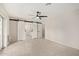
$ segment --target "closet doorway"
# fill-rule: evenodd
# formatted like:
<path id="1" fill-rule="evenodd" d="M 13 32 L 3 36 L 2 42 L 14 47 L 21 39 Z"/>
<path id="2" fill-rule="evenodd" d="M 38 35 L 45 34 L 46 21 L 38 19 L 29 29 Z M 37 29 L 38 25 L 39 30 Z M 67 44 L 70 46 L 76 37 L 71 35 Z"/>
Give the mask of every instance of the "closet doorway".
<path id="1" fill-rule="evenodd" d="M 43 30 L 43 24 L 39 22 L 40 23 L 36 22 L 38 23 L 33 23 L 25 22 L 25 36 L 26 38 L 25 39 L 43 39 L 43 35 L 44 31 L 43 32 L 44 28 Z M 28 38 L 28 37 L 29 37 L 30 38 Z"/>
<path id="2" fill-rule="evenodd" d="M 37 23 L 33 23 L 25 22 L 25 39 L 37 39 Z"/>
<path id="3" fill-rule="evenodd" d="M 43 33 L 44 35 L 45 33 L 44 32 L 45 28 L 44 30 L 43 25 L 41 22 L 29 21 L 25 21 L 21 20 L 23 21 L 20 20 L 18 23 L 18 40 L 26 40 L 30 39 L 28 40 L 33 39 L 43 39 L 44 37 Z"/>

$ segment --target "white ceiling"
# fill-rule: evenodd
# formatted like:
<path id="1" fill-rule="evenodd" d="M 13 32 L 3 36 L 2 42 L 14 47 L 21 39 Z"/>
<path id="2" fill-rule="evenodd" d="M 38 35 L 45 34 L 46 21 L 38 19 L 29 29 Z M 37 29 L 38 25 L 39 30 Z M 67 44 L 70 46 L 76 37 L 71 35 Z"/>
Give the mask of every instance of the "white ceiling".
<path id="1" fill-rule="evenodd" d="M 30 16 L 32 15 L 36 15 L 36 11 L 41 11 L 43 15 L 47 15 L 49 17 L 53 19 L 54 18 L 59 16 L 60 14 L 62 17 L 63 13 L 64 15 L 68 13 L 69 13 L 69 14 L 73 12 L 74 14 L 76 9 L 79 14 L 78 9 L 79 11 L 79 4 L 61 4 L 57 3 L 59 4 L 55 3 L 51 3 L 53 4 L 51 5 L 46 6 L 45 3 L 4 3 L 3 5 L 6 10 L 8 13 L 9 17 L 17 17 L 29 20 L 30 19 L 35 16 Z"/>
<path id="2" fill-rule="evenodd" d="M 46 11 L 48 6 L 44 6 L 46 5 L 42 3 L 25 3 L 27 4 L 23 3 L 19 4 L 21 3 L 16 4 L 18 3 L 14 3 L 12 4 L 3 4 L 8 13 L 9 16 L 12 17 L 18 17 L 26 19 L 28 19 L 35 16 L 36 14 L 36 11 L 41 11 L 43 13 L 41 14 L 48 15 L 46 14 L 47 12 Z M 33 14 L 34 16 L 32 16 Z"/>

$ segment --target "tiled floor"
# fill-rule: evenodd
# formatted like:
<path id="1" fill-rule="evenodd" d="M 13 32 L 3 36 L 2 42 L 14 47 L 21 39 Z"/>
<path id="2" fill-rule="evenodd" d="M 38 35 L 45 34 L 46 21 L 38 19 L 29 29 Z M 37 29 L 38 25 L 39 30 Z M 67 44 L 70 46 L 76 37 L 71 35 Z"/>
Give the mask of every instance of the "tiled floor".
<path id="1" fill-rule="evenodd" d="M 53 41 L 45 40 L 26 40 L 24 41 L 20 41 L 11 45 L 4 49 L 0 55 L 5 56 L 5 55 L 8 56 L 58 56 L 62 55 L 63 57 L 63 55 L 68 56 L 76 56 L 74 55 L 79 56 L 79 50 L 77 49 L 72 48 L 65 46 L 62 45 L 54 42 Z"/>

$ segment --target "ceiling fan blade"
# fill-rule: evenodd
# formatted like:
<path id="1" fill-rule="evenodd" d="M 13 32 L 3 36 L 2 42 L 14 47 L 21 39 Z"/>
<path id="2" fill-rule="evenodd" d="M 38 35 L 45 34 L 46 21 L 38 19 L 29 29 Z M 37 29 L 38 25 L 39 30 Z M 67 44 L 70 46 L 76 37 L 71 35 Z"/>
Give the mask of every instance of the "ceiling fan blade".
<path id="1" fill-rule="evenodd" d="M 48 17 L 46 16 L 38 16 L 41 17 Z"/>

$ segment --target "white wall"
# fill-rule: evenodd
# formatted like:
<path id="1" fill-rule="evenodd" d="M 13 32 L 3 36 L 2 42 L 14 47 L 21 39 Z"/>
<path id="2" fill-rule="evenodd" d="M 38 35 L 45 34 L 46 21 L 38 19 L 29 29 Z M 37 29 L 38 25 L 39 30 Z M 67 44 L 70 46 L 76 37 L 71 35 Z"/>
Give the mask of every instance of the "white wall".
<path id="1" fill-rule="evenodd" d="M 65 45 L 75 48 L 78 48 L 79 50 L 79 42 L 78 44 L 79 40 L 79 4 L 54 4 L 52 8 L 50 10 L 50 15 L 47 21 L 46 22 L 46 38 L 48 39 L 59 43 Z"/>
<path id="2" fill-rule="evenodd" d="M 3 8 L 3 4 L 0 4 L 0 15 L 2 16 L 3 24 L 3 40 L 2 38 L 3 42 L 2 45 L 3 43 L 3 47 L 7 47 L 8 43 L 7 39 L 8 41 L 9 29 L 9 25 L 8 27 L 9 23 L 9 19 L 6 11 L 4 7 Z"/>

